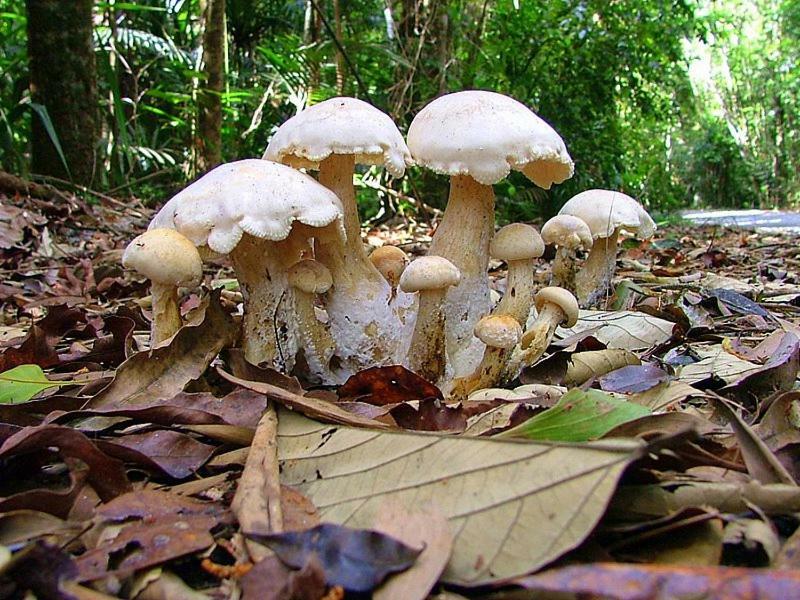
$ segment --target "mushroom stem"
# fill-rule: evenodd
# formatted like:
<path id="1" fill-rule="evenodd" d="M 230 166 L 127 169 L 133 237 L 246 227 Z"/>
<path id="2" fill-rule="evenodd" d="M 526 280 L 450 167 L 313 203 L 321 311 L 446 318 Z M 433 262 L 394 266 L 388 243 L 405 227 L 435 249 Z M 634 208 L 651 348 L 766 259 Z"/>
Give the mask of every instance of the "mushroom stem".
<path id="1" fill-rule="evenodd" d="M 350 258 L 368 262 L 365 248 L 361 238 L 361 225 L 358 213 L 353 182 L 353 176 L 355 168 L 355 156 L 351 154 L 337 154 L 333 153 L 319 163 L 318 181 L 337 195 L 341 201 L 343 214 L 343 224 L 345 229 L 347 253 Z M 374 274 L 380 275 L 375 269 Z"/>
<path id="2" fill-rule="evenodd" d="M 506 291 L 492 314 L 505 314 L 513 316 L 523 327 L 526 323 L 533 304 L 535 287 L 533 275 L 534 260 L 521 260 L 517 261 L 508 261 Z"/>
<path id="3" fill-rule="evenodd" d="M 466 400 L 470 393 L 476 390 L 493 387 L 507 383 L 503 375 L 506 371 L 505 367 L 512 354 L 512 349 L 508 349 L 486 346 L 480 364 L 472 374 L 454 380 L 449 397 L 450 401 L 461 401 Z"/>
<path id="4" fill-rule="evenodd" d="M 564 288 L 571 292 L 575 293 L 576 263 L 576 258 L 574 250 L 564 247 L 557 247 L 556 254 L 552 267 L 551 286 L 556 286 Z"/>
<path id="5" fill-rule="evenodd" d="M 416 322 L 408 355 L 409 368 L 428 381 L 435 383 L 441 379 L 445 373 L 447 355 L 446 351 L 445 330 L 446 320 L 443 305 L 446 289 L 419 290 L 419 305 Z"/>
<path id="6" fill-rule="evenodd" d="M 245 234 L 237 245 L 230 253 L 236 275 L 240 285 L 245 304 L 243 324 L 243 347 L 246 359 L 251 363 L 257 365 L 265 363 L 271 367 L 289 371 L 293 365 L 296 341 L 290 324 L 292 319 L 287 307 L 291 305 L 290 299 L 285 297 L 288 292 L 286 273 L 287 266 L 301 259 L 307 247 L 305 239 L 296 234 L 297 224 L 285 240 L 274 242 Z"/>
<path id="7" fill-rule="evenodd" d="M 171 337 L 181 328 L 182 324 L 178 300 L 177 286 L 152 282 L 151 287 L 152 306 L 151 345 L 154 346 Z"/>
<path id="8" fill-rule="evenodd" d="M 542 356 L 551 342 L 557 328 L 566 318 L 566 314 L 558 305 L 551 303 L 546 303 L 542 308 L 532 326 L 523 336 L 521 342 L 521 364 L 526 365 L 532 364 Z"/>
<path id="9" fill-rule="evenodd" d="M 315 295 L 296 288 L 293 289 L 297 324 L 304 348 L 304 355 L 312 373 L 320 374 L 324 383 L 344 383 L 335 378 L 331 370 L 331 360 L 335 351 L 335 343 L 326 325 L 319 321 L 316 315 L 315 305 Z"/>
<path id="10" fill-rule="evenodd" d="M 616 258 L 618 242 L 619 227 L 607 238 L 598 237 L 594 242 L 582 269 L 576 273 L 575 282 L 576 294 L 581 306 L 588 307 L 597 304 L 605 295 L 610 287 L 616 266 Z"/>
<path id="11" fill-rule="evenodd" d="M 483 344 L 473 336 L 473 329 L 478 320 L 490 310 L 488 269 L 489 245 L 494 232 L 494 212 L 495 198 L 492 186 L 479 183 L 469 175 L 451 176 L 449 199 L 444 215 L 433 237 L 428 254 L 441 256 L 454 264 L 461 273 L 461 282 L 447 293 L 445 304 L 447 342 L 456 376 L 472 372 L 479 361 Z"/>

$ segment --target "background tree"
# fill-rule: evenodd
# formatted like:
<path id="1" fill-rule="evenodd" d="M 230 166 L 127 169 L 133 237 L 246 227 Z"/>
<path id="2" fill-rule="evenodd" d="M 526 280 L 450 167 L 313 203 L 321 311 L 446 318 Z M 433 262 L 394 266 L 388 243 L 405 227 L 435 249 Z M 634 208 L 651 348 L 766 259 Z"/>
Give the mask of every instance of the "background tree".
<path id="1" fill-rule="evenodd" d="M 225 0 L 204 0 L 202 48 L 203 66 L 202 71 L 203 79 L 198 97 L 198 136 L 196 141 L 198 148 L 198 171 L 204 172 L 222 163 L 222 94 L 224 87 L 226 40 L 225 15 Z"/>
<path id="2" fill-rule="evenodd" d="M 90 184 L 94 178 L 98 111 L 94 52 L 92 44 L 92 0 L 71 0 L 67 2 L 56 0 L 26 0 L 31 103 L 37 117 L 32 120 L 31 144 L 32 148 L 32 170 L 36 173 L 70 179 L 81 184 Z"/>

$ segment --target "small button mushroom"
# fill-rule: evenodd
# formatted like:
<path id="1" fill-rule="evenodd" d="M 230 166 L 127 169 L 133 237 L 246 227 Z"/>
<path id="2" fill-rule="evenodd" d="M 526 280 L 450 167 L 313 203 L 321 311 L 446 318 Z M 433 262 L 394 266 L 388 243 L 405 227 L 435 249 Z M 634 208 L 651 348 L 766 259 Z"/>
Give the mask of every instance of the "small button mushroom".
<path id="1" fill-rule="evenodd" d="M 180 329 L 182 322 L 179 308 L 177 291 L 179 286 L 197 286 L 202 276 L 202 262 L 198 251 L 193 243 L 175 230 L 161 228 L 149 230 L 135 238 L 127 247 L 122 258 L 123 265 L 144 275 L 151 280 L 152 307 L 153 315 L 151 330 L 151 347 L 171 337 Z"/>
<path id="2" fill-rule="evenodd" d="M 500 302 L 492 313 L 496 315 L 505 314 L 513 316 L 523 327 L 527 321 L 533 302 L 535 282 L 534 281 L 534 261 L 544 253 L 544 242 L 534 227 L 521 223 L 512 223 L 501 228 L 495 235 L 490 245 L 490 254 L 493 258 L 505 261 L 508 265 L 506 291 Z"/>
<path id="3" fill-rule="evenodd" d="M 323 383 L 328 384 L 342 383 L 331 370 L 331 360 L 335 353 L 335 343 L 326 325 L 319 321 L 316 315 L 315 304 L 315 296 L 326 293 L 332 285 L 332 277 L 328 268 L 316 260 L 306 259 L 296 263 L 289 268 L 287 274 L 288 283 L 293 290 L 296 321 L 300 337 L 300 345 L 312 374 L 319 376 Z"/>
<path id="4" fill-rule="evenodd" d="M 505 383 L 504 379 L 507 363 L 512 355 L 512 351 L 519 342 L 522 336 L 522 328 L 519 322 L 511 315 L 489 315 L 481 319 L 475 326 L 474 333 L 485 345 L 484 353 L 481 361 L 474 373 L 466 377 L 456 379 L 453 383 L 450 399 L 461 401 L 468 397 L 471 392 L 481 388 L 493 387 Z"/>
<path id="5" fill-rule="evenodd" d="M 493 234 L 495 197 L 492 185 L 504 179 L 512 169 L 520 171 L 537 185 L 545 189 L 572 177 L 573 163 L 561 138 L 553 128 L 524 105 L 509 97 L 492 92 L 472 90 L 443 95 L 426 105 L 413 119 L 408 132 L 408 146 L 416 163 L 450 177 L 450 191 L 447 207 L 432 239 L 429 254 L 448 258 L 462 273 L 461 283 L 448 292 L 446 303 L 448 345 L 451 349 L 456 376 L 462 376 L 472 372 L 481 359 L 482 346 L 472 333 L 476 322 L 490 310 L 488 273 L 489 244 Z"/>
<path id="6" fill-rule="evenodd" d="M 619 232 L 626 231 L 637 234 L 642 240 L 652 236 L 656 228 L 654 221 L 637 201 L 623 193 L 609 190 L 594 189 L 582 192 L 571 198 L 558 213 L 577 216 L 588 225 L 594 241 L 583 268 L 576 275 L 576 292 L 580 305 L 584 307 L 594 306 L 602 300 L 608 291 L 615 271 Z"/>
<path id="7" fill-rule="evenodd" d="M 390 285 L 392 289 L 392 299 L 395 295 L 402 274 L 409 262 L 408 255 L 402 250 L 395 246 L 386 245 L 375 249 L 368 258 Z"/>
<path id="8" fill-rule="evenodd" d="M 448 288 L 458 284 L 460 277 L 459 271 L 449 260 L 436 256 L 419 257 L 409 264 L 400 277 L 399 286 L 402 291 L 410 293 L 419 292 L 418 312 L 408 356 L 408 363 L 410 369 L 429 381 L 436 383 L 444 376 L 447 365 L 447 351 L 445 337 L 446 316 L 443 310 L 444 297 Z"/>
<path id="9" fill-rule="evenodd" d="M 562 214 L 555 216 L 546 222 L 542 229 L 541 234 L 543 240 L 546 244 L 557 246 L 556 255 L 552 267 L 551 285 L 564 288 L 574 293 L 575 287 L 576 263 L 575 251 L 580 248 L 588 249 L 592 246 L 593 238 L 588 225 L 579 218 L 571 215 Z"/>
<path id="10" fill-rule="evenodd" d="M 522 337 L 519 350 L 509 363 L 510 377 L 515 377 L 523 367 L 534 364 L 545 352 L 551 341 L 558 326 L 572 327 L 577 323 L 579 312 L 578 304 L 574 295 L 567 290 L 557 287 L 545 287 L 536 294 L 535 303 L 538 313 L 535 321 Z"/>

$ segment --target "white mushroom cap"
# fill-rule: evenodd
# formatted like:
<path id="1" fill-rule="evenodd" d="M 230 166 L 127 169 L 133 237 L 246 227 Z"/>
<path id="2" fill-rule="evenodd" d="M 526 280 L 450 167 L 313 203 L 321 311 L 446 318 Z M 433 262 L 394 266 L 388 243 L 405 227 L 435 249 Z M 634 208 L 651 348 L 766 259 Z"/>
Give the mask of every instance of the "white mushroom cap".
<path id="1" fill-rule="evenodd" d="M 410 153 L 401 134 L 390 117 L 370 104 L 352 97 L 335 97 L 309 107 L 287 121 L 278 129 L 268 145 L 263 158 L 287 164 L 293 167 L 317 169 L 321 161 L 332 154 L 354 154 L 357 164 L 383 164 L 394 177 L 403 177 L 406 166 L 412 164 Z"/>
<path id="2" fill-rule="evenodd" d="M 399 284 L 401 290 L 411 293 L 419 291 L 442 289 L 459 284 L 460 278 L 460 272 L 450 261 L 438 256 L 424 256 L 412 261 L 403 272 Z"/>
<path id="3" fill-rule="evenodd" d="M 196 286 L 202 277 L 202 262 L 197 249 L 193 243 L 175 230 L 162 228 L 160 229 L 151 229 L 132 240 L 123 254 L 122 262 L 125 267 L 133 269 L 144 275 L 154 283 L 175 286 Z"/>
<path id="4" fill-rule="evenodd" d="M 501 228 L 495 235 L 490 243 L 490 255 L 496 259 L 506 261 L 528 260 L 542 256 L 544 252 L 544 243 L 538 231 L 532 226 L 522 223 L 512 223 Z"/>
<path id="5" fill-rule="evenodd" d="M 210 249 L 221 254 L 227 254 L 236 246 L 244 233 L 260 238 L 274 241 L 283 240 L 288 236 L 294 220 L 313 227 L 322 227 L 340 219 L 342 214 L 341 204 L 337 196 L 312 178 L 287 166 L 261 159 L 247 159 L 218 166 L 177 194 L 165 204 L 150 224 L 149 229 L 163 227 L 177 229 L 197 246 L 207 245 Z"/>
<path id="6" fill-rule="evenodd" d="M 492 348 L 509 349 L 513 348 L 520 340 L 523 334 L 521 326 L 517 320 L 513 316 L 507 315 L 488 315 L 479 320 L 474 329 L 474 333 L 483 343 Z"/>
<path id="7" fill-rule="evenodd" d="M 591 231 L 586 223 L 576 216 L 565 214 L 560 214 L 553 217 L 544 224 L 541 231 L 541 237 L 546 244 L 550 244 L 574 250 L 581 247 L 586 248 L 591 247 L 593 240 Z"/>
<path id="8" fill-rule="evenodd" d="M 287 275 L 289 285 L 309 294 L 321 294 L 326 292 L 332 287 L 332 276 L 330 270 L 323 264 L 315 260 L 309 259 L 305 259 L 293 264 L 288 270 Z"/>
<path id="9" fill-rule="evenodd" d="M 524 105 L 509 97 L 489 91 L 463 91 L 442 96 L 432 101 L 419 112 L 411 123 L 408 134 L 408 144 L 415 162 L 439 173 L 450 175 L 469 175 L 481 184 L 490 185 L 502 180 L 514 169 L 522 172 L 537 185 L 545 189 L 572 177 L 574 166 L 563 141 L 553 128 Z"/>
<path id="10" fill-rule="evenodd" d="M 641 238 L 649 238 L 655 231 L 656 225 L 644 208 L 635 200 L 626 194 L 616 191 L 597 189 L 592 189 L 580 193 L 572 197 L 561 209 L 558 214 L 575 216 L 587 223 L 594 239 L 610 237 L 619 228 L 636 234 Z"/>
<path id="11" fill-rule="evenodd" d="M 567 328 L 573 327 L 577 322 L 579 314 L 579 308 L 577 300 L 573 294 L 567 290 L 559 287 L 552 286 L 543 288 L 536 294 L 535 300 L 535 304 L 537 311 L 541 311 L 545 304 L 549 303 L 557 305 L 561 309 L 565 316 L 565 320 L 562 324 Z"/>

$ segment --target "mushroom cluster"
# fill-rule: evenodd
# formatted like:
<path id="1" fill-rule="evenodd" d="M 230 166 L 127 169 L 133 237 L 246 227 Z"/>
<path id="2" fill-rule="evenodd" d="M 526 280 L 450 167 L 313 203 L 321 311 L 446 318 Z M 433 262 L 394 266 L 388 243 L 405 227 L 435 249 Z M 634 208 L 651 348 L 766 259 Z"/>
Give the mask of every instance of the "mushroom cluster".
<path id="1" fill-rule="evenodd" d="M 574 326 L 579 308 L 595 304 L 605 295 L 614 272 L 617 237 L 622 230 L 650 236 L 655 224 L 636 200 L 618 192 L 591 189 L 572 198 L 542 230 L 517 222 L 495 231 L 493 185 L 517 169 L 544 190 L 573 176 L 573 164 L 563 141 L 553 128 L 518 101 L 486 90 L 447 94 L 425 105 L 410 125 L 407 144 L 389 116 L 359 99 L 338 97 L 310 106 L 278 128 L 261 159 L 242 160 L 218 166 L 170 199 L 155 216 L 147 232 L 130 243 L 122 262 L 151 279 L 153 304 L 152 343 L 167 341 L 182 325 L 177 299 L 179 286 L 196 286 L 201 278 L 201 258 L 229 256 L 244 298 L 241 343 L 248 362 L 289 372 L 298 369 L 311 381 L 337 385 L 359 370 L 380 365 L 403 364 L 440 387 L 454 399 L 465 399 L 481 388 L 505 385 L 544 354 L 558 326 Z M 394 177 L 401 177 L 413 162 L 450 177 L 449 202 L 426 255 L 411 261 L 402 250 L 387 245 L 368 255 L 363 242 L 353 181 L 356 164 L 381 165 Z M 505 293 L 494 308 L 489 294 L 489 257 L 508 263 Z M 537 292 L 535 271 L 547 243 L 558 247 L 550 286 Z M 578 269 L 576 249 L 589 249 L 588 259 Z M 316 180 L 302 171 L 319 171 Z"/>

